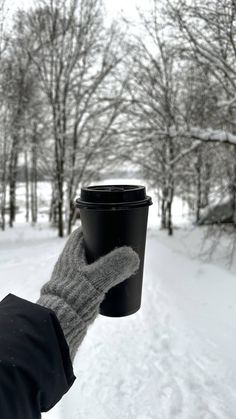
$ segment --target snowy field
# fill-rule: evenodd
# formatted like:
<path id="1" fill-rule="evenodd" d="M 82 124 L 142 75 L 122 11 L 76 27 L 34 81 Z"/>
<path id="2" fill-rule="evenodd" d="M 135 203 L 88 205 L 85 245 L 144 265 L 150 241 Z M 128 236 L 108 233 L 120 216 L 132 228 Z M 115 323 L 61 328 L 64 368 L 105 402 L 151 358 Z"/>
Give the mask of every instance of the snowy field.
<path id="1" fill-rule="evenodd" d="M 72 387 L 54 409 L 42 415 L 42 419 L 235 419 L 236 415 L 236 277 L 236 262 L 232 264 L 231 269 L 227 268 L 225 256 L 228 246 L 227 238 L 222 238 L 211 261 L 207 260 L 204 256 L 210 243 L 204 242 L 205 228 L 195 228 L 186 216 L 187 208 L 176 198 L 174 205 L 174 221 L 177 226 L 173 238 L 168 237 L 165 232 L 159 230 L 159 222 L 155 198 L 155 203 L 150 209 L 146 248 L 142 308 L 135 314 L 128 317 L 115 319 L 99 316 L 89 329 L 87 335 L 76 356 L 74 367 L 74 372 L 77 378 Z M 54 264 L 67 239 L 57 239 L 55 230 L 49 229 L 46 216 L 42 212 L 40 224 L 36 227 L 24 226 L 22 216 L 18 216 L 15 229 L 0 232 L 0 300 L 10 293 L 35 302 L 39 296 L 41 286 L 48 280 Z M 47 201 L 49 189 L 48 185 L 41 184 L 42 204 Z M 22 199 L 22 191 L 19 187 L 18 200 Z M 126 183 L 133 184 L 135 180 L 129 179 Z M 147 192 L 153 197 L 153 192 L 147 188 Z M 120 183 L 113 179 L 111 183 Z"/>

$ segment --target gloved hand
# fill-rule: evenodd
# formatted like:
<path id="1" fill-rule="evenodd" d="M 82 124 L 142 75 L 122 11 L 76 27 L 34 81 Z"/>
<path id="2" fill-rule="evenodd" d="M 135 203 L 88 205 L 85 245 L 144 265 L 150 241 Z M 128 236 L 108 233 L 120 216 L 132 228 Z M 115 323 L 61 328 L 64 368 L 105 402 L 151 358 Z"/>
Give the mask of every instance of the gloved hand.
<path id="1" fill-rule="evenodd" d="M 88 326 L 93 322 L 98 314 L 100 305 L 107 291 L 114 286 L 128 278 L 137 271 L 139 264 L 139 256 L 131 247 L 125 246 L 115 249 L 106 255 L 100 258 L 92 264 L 88 264 L 86 259 L 82 229 L 80 227 L 71 234 L 54 268 L 50 281 L 44 284 L 41 290 L 41 295 L 37 303 L 45 307 L 52 309 L 56 314 L 62 328 L 69 347 L 72 363 L 78 348 L 86 334 Z"/>

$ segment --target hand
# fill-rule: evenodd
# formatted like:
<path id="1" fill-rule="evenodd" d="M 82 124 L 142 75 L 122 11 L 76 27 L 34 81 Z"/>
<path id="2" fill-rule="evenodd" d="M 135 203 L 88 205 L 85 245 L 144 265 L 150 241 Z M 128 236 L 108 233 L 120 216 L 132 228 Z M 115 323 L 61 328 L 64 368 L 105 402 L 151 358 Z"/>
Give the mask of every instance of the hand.
<path id="1" fill-rule="evenodd" d="M 48 307 L 54 310 L 60 322 L 70 349 L 72 359 L 74 359 L 75 354 L 85 335 L 88 327 L 95 319 L 99 311 L 99 307 L 107 291 L 114 286 L 128 278 L 138 270 L 139 264 L 139 259 L 138 255 L 131 247 L 125 246 L 116 248 L 109 253 L 88 265 L 86 258 L 82 228 L 80 227 L 71 234 L 54 268 L 50 281 L 43 285 L 41 292 L 41 296 L 37 303 Z"/>

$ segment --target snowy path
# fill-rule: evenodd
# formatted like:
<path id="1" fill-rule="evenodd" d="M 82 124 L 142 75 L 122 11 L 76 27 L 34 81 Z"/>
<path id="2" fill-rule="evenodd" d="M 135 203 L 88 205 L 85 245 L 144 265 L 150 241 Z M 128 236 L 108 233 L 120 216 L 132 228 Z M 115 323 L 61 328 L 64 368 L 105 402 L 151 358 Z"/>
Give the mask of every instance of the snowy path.
<path id="1" fill-rule="evenodd" d="M 77 379 L 69 392 L 51 412 L 43 415 L 43 419 L 213 419 L 234 419 L 236 408 L 236 360 L 235 345 L 236 341 L 235 308 L 236 280 L 234 275 L 218 267 L 191 259 L 171 248 L 158 231 L 149 230 L 146 251 L 144 286 L 142 309 L 134 315 L 125 318 L 113 319 L 100 316 L 91 327 L 77 355 L 74 368 Z M 11 237 L 7 240 L 0 236 L 0 299 L 10 292 L 35 302 L 39 294 L 40 287 L 47 279 L 59 252 L 64 243 L 44 231 L 36 232 L 37 239 L 28 238 L 20 233 L 16 244 Z"/>
<path id="2" fill-rule="evenodd" d="M 235 418 L 236 400 L 235 388 L 236 374 L 234 347 L 228 348 L 227 341 L 219 339 L 227 330 L 222 328 L 218 334 L 212 331 L 206 299 L 214 305 L 214 297 L 203 296 L 203 301 L 195 291 L 192 278 L 197 277 L 201 264 L 175 254 L 153 237 L 149 237 L 147 244 L 145 282 L 142 310 L 129 318 L 116 320 L 100 317 L 90 330 L 77 358 L 77 384 L 65 398 L 62 417 L 70 419 L 80 418 L 103 419 L 113 418 L 132 419 L 224 419 Z M 234 317 L 228 319 L 228 339 L 235 343 L 235 334 Z M 207 279 L 209 269 L 213 269 L 219 275 L 220 268 L 207 266 L 205 274 Z M 216 328 L 219 319 L 217 312 L 211 322 Z M 191 271 L 190 284 L 186 284 L 186 278 Z M 234 327 L 234 336 L 230 335 L 230 326 Z M 205 292 L 210 291 L 206 282 Z M 232 289 L 229 295 L 233 300 Z M 177 284 L 183 280 L 182 285 Z"/>

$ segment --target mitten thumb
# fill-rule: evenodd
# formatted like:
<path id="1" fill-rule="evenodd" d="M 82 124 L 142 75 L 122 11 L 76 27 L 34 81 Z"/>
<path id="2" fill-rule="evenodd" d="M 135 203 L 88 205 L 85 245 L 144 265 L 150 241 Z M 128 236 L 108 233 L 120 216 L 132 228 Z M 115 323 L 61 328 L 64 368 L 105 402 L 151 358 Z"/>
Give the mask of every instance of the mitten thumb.
<path id="1" fill-rule="evenodd" d="M 86 267 L 86 273 L 90 281 L 96 288 L 102 292 L 107 292 L 111 288 L 116 285 L 128 278 L 136 272 L 139 268 L 140 260 L 138 255 L 132 248 L 127 246 L 123 246 L 115 249 L 106 255 L 100 258 L 91 264 Z"/>

